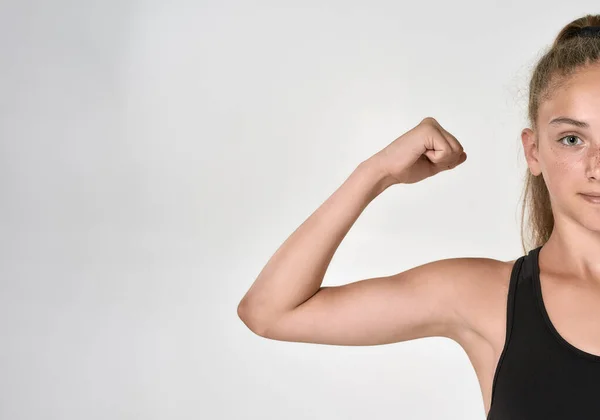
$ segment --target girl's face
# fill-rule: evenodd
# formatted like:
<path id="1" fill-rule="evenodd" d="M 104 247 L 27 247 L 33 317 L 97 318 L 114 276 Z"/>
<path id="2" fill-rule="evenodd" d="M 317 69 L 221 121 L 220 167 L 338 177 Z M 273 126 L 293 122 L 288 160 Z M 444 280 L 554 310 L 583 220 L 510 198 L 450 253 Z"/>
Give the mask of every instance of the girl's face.
<path id="1" fill-rule="evenodd" d="M 593 204 L 584 199 L 581 193 L 600 193 L 600 65 L 593 65 L 581 70 L 571 77 L 568 82 L 555 91 L 552 98 L 541 103 L 539 110 L 537 140 L 534 132 L 528 128 L 522 131 L 522 140 L 529 168 L 534 176 L 542 174 L 548 188 L 554 213 L 566 214 L 581 221 L 585 219 L 594 225 L 596 230 L 600 230 L 600 204 Z"/>

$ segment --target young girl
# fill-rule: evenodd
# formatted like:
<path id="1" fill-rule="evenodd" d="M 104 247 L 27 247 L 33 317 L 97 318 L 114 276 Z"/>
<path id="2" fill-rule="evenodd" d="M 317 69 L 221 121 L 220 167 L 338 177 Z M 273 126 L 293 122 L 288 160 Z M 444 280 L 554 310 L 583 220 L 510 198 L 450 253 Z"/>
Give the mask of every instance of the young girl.
<path id="1" fill-rule="evenodd" d="M 532 128 L 523 129 L 521 136 L 528 167 L 523 210 L 529 205 L 533 247 L 517 259 L 505 262 L 489 258 L 456 258 L 434 261 L 391 276 L 371 278 L 335 287 L 322 287 L 324 273 L 341 241 L 367 205 L 393 184 L 412 184 L 463 163 L 467 156 L 458 140 L 430 116 L 358 166 L 347 179 L 276 251 L 239 304 L 238 315 L 253 332 L 268 339 L 340 345 L 378 345 L 435 336 L 452 338 L 465 350 L 478 376 L 487 419 L 600 419 L 600 15 L 585 15 L 562 28 L 553 45 L 535 67 L 530 84 L 528 117 Z"/>

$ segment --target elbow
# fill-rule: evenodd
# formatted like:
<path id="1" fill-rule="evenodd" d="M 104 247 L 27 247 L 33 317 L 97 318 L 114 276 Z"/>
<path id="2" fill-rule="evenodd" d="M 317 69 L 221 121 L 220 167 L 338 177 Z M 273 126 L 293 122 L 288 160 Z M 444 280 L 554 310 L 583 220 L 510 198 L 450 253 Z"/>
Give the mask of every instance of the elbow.
<path id="1" fill-rule="evenodd" d="M 251 311 L 243 300 L 237 307 L 237 315 L 247 328 L 257 335 L 264 338 L 268 338 L 266 328 L 263 323 L 257 322 L 256 317 L 252 317 Z"/>

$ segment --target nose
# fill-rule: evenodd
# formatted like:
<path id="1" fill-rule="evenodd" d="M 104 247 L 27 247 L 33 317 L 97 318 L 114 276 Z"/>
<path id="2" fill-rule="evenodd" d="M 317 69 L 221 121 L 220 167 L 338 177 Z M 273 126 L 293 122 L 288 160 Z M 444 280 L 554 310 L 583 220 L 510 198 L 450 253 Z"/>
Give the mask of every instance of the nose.
<path id="1" fill-rule="evenodd" d="M 586 156 L 586 176 L 589 178 L 593 178 L 600 181 L 600 145 L 594 144 L 595 145 L 587 150 L 589 150 Z"/>

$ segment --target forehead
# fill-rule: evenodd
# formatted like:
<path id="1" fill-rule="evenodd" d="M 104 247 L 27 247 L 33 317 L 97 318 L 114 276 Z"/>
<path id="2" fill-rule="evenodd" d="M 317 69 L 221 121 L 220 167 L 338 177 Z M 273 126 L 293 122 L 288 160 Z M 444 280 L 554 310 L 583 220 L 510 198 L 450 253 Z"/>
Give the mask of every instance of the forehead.
<path id="1" fill-rule="evenodd" d="M 557 116 L 562 115 L 588 121 L 591 123 L 595 120 L 600 124 L 600 65 L 592 65 L 584 68 L 578 71 L 554 89 L 550 98 L 542 101 L 539 108 L 539 119 L 542 124 Z"/>

